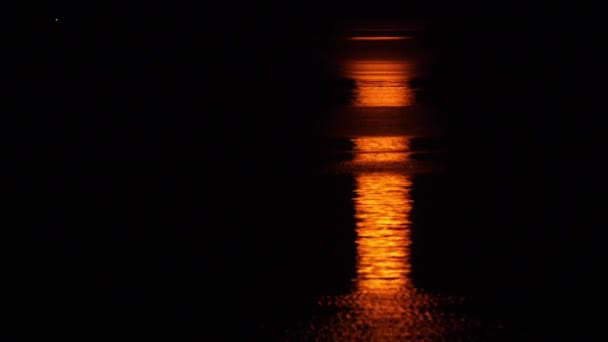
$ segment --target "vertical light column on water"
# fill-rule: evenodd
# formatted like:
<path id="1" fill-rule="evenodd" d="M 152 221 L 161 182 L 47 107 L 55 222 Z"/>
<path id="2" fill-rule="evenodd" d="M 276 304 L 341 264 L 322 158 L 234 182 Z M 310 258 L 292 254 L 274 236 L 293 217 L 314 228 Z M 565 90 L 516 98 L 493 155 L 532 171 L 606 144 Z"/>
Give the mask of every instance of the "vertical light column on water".
<path id="1" fill-rule="evenodd" d="M 420 161 L 414 162 L 411 157 L 411 139 L 428 133 L 422 117 L 425 112 L 414 106 L 414 91 L 409 86 L 410 79 L 418 73 L 418 63 L 404 51 L 411 51 L 411 37 L 395 33 L 395 27 L 357 30 L 362 34 L 346 36 L 347 48 L 340 59 L 343 76 L 352 80 L 355 86 L 353 102 L 334 117 L 333 133 L 336 138 L 349 138 L 353 148 L 352 161 L 337 165 L 337 169 L 351 173 L 356 181 L 353 199 L 356 223 L 356 274 L 351 292 L 343 295 L 322 297 L 319 304 L 337 309 L 334 314 L 320 317 L 309 325 L 308 330 L 318 341 L 384 341 L 407 340 L 428 341 L 445 340 L 447 332 L 454 331 L 461 325 L 460 317 L 436 309 L 445 303 L 452 303 L 452 299 L 426 293 L 414 285 L 411 278 L 411 228 L 410 214 L 414 204 L 410 194 L 413 184 L 412 172 L 420 171 Z"/>
<path id="2" fill-rule="evenodd" d="M 409 214 L 412 203 L 409 194 L 411 179 L 405 174 L 397 172 L 369 171 L 356 174 L 356 195 L 354 199 L 356 215 L 357 272 L 355 292 L 355 304 L 364 320 L 373 324 L 376 330 L 373 335 L 392 329 L 387 324 L 394 320 L 407 318 L 404 308 L 398 301 L 401 294 L 412 286 L 409 277 L 410 270 L 409 249 L 411 243 L 409 227 Z M 354 163 L 404 163 L 407 159 L 407 152 L 402 151 L 406 144 L 406 137 L 366 137 L 354 139 L 356 153 Z"/>
<path id="3" fill-rule="evenodd" d="M 382 131 L 377 131 L 368 136 L 351 137 L 354 147 L 354 158 L 352 162 L 356 184 L 354 201 L 356 217 L 357 274 L 353 299 L 361 322 L 367 322 L 368 330 L 366 337 L 374 340 L 407 334 L 407 328 L 416 324 L 408 320 L 413 318 L 407 304 L 401 303 L 412 288 L 409 276 L 411 268 L 409 255 L 411 242 L 409 214 L 412 207 L 409 191 L 411 187 L 411 177 L 400 168 L 408 163 L 409 139 L 405 136 L 384 136 Z M 413 91 L 407 86 L 412 67 L 403 59 L 387 59 L 366 58 L 349 60 L 346 64 L 346 75 L 355 81 L 357 94 L 352 104 L 361 110 L 365 107 L 393 107 L 397 110 L 413 104 Z M 351 37 L 351 39 L 371 42 L 392 40 L 384 37 Z"/>
<path id="4" fill-rule="evenodd" d="M 354 158 L 352 163 L 355 169 L 356 189 L 354 199 L 357 223 L 357 268 L 356 291 L 365 294 L 359 304 L 365 312 L 373 316 L 380 316 L 396 310 L 384 301 L 379 301 L 379 297 L 398 294 L 409 285 L 409 247 L 411 243 L 409 235 L 409 212 L 411 208 L 411 201 L 409 197 L 410 179 L 406 173 L 398 171 L 400 165 L 405 165 L 408 161 L 408 139 L 404 136 L 383 136 L 381 130 L 370 136 L 358 136 L 351 139 L 354 146 Z M 345 75 L 356 83 L 356 96 L 352 104 L 356 107 L 407 107 L 413 103 L 413 93 L 408 84 L 411 72 L 411 67 L 404 58 L 380 58 L 372 54 L 361 57 L 354 57 L 345 62 Z M 394 41 L 406 40 L 405 36 L 393 35 L 359 35 L 346 38 L 363 44 L 389 44 Z"/>

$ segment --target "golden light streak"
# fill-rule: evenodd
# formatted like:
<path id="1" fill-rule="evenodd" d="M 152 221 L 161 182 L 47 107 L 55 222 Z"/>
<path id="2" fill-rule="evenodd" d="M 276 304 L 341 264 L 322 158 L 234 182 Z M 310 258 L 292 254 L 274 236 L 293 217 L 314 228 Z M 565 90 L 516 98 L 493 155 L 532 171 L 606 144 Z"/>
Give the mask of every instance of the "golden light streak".
<path id="1" fill-rule="evenodd" d="M 352 139 L 354 146 L 354 155 L 353 164 L 359 166 L 383 163 L 395 163 L 406 162 L 408 157 L 408 152 L 409 146 L 408 141 L 405 137 L 399 136 L 397 137 L 364 137 Z"/>
<path id="2" fill-rule="evenodd" d="M 350 40 L 361 41 L 387 41 L 404 40 L 411 39 L 411 37 L 405 36 L 357 36 L 353 37 L 349 37 L 348 39 Z"/>
<path id="3" fill-rule="evenodd" d="M 407 82 L 409 78 L 410 67 L 407 63 L 400 61 L 370 60 L 358 60 L 348 63 L 346 72 L 348 77 L 355 80 L 357 92 L 354 105 L 364 107 L 376 107 L 385 106 L 389 107 L 400 106 L 409 106 L 413 101 L 413 93 Z"/>
<path id="4" fill-rule="evenodd" d="M 357 251 L 358 255 L 357 272 L 357 281 L 358 291 L 380 295 L 390 295 L 402 291 L 409 282 L 408 276 L 411 268 L 409 261 L 409 247 L 411 243 L 409 235 L 409 223 L 408 216 L 411 209 L 411 200 L 408 193 L 412 181 L 404 174 L 379 172 L 359 174 L 356 179 L 357 186 L 356 191 L 355 205 L 357 222 Z M 371 303 L 365 303 L 367 307 Z"/>
<path id="5" fill-rule="evenodd" d="M 356 175 L 356 195 L 354 199 L 357 223 L 357 251 L 358 255 L 357 272 L 358 291 L 369 292 L 376 294 L 388 294 L 401 291 L 409 281 L 408 275 L 410 270 L 409 258 L 409 247 L 411 243 L 409 236 L 409 221 L 408 216 L 411 209 L 411 200 L 409 196 L 411 181 L 406 174 L 393 172 L 363 172 Z M 408 157 L 409 141 L 405 136 L 389 137 L 361 137 L 352 139 L 354 146 L 354 164 L 368 163 L 377 164 L 406 162 Z"/>

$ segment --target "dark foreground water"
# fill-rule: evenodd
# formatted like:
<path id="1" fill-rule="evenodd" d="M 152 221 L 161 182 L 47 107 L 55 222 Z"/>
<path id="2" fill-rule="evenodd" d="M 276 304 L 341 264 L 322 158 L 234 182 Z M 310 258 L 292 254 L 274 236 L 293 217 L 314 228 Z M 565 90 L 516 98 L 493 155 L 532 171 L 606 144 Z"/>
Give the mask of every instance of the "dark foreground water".
<path id="1" fill-rule="evenodd" d="M 382 22 L 354 24 L 331 36 L 323 25 L 277 18 L 272 24 L 251 19 L 242 26 L 204 21 L 193 31 L 198 14 L 189 20 L 170 29 L 147 23 L 155 32 L 145 32 L 127 17 L 108 32 L 88 22 L 50 21 L 32 54 L 21 83 L 41 78 L 22 105 L 32 126 L 16 140 L 23 148 L 19 154 L 27 166 L 15 200 L 25 207 L 10 232 L 26 233 L 27 240 L 8 240 L 9 326 L 13 336 L 38 340 L 71 338 L 78 340 L 162 337 L 167 340 L 352 341 L 486 341 L 537 340 L 561 335 L 566 326 L 577 336 L 591 325 L 590 311 L 568 305 L 592 302 L 602 294 L 582 285 L 603 240 L 593 238 L 603 223 L 600 202 L 591 201 L 603 176 L 593 165 L 603 153 L 591 116 L 603 111 L 594 73 L 558 73 L 562 60 L 549 57 L 562 46 L 562 40 L 546 51 L 527 29 L 507 30 L 486 21 L 484 27 L 504 35 L 483 37 L 480 30 L 448 15 L 434 22 L 424 34 L 417 25 Z M 572 39 L 570 59 L 580 51 Z M 583 330 L 572 323 L 581 316 Z M 205 37 L 200 49 L 192 45 Z"/>

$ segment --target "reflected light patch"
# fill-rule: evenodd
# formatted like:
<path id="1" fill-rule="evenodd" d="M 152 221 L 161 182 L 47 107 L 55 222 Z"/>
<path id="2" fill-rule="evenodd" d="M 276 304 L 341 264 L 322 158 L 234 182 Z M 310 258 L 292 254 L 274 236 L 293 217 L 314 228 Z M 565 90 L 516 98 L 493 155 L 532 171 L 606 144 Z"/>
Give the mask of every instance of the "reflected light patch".
<path id="1" fill-rule="evenodd" d="M 476 321 L 465 322 L 462 316 L 435 310 L 446 305 L 461 304 L 461 299 L 430 295 L 416 287 L 411 278 L 412 264 L 410 259 L 412 242 L 410 214 L 414 203 L 410 193 L 414 181 L 410 174 L 387 168 L 382 161 L 389 156 L 391 160 L 399 160 L 398 164 L 407 163 L 410 138 L 402 135 L 352 138 L 355 161 L 363 160 L 379 167 L 370 169 L 362 168 L 354 172 L 355 184 L 353 200 L 355 212 L 356 274 L 352 290 L 347 294 L 339 296 L 330 295 L 320 299 L 318 305 L 336 310 L 335 314 L 320 317 L 311 322 L 306 329 L 311 338 L 305 340 L 324 341 L 450 341 L 446 332 L 459 333 L 465 329 L 465 324 L 476 325 Z"/>
<path id="2" fill-rule="evenodd" d="M 406 162 L 408 158 L 409 140 L 403 136 L 399 136 L 395 137 L 361 137 L 352 139 L 354 146 L 354 156 L 353 163 L 356 165 L 367 164 L 390 163 L 395 163 Z"/>
<path id="3" fill-rule="evenodd" d="M 357 36 L 353 37 L 349 37 L 348 39 L 350 40 L 361 41 L 387 41 L 404 40 L 411 39 L 411 37 L 403 36 Z"/>
<path id="4" fill-rule="evenodd" d="M 411 183 L 410 179 L 403 174 L 393 173 L 368 173 L 359 175 L 356 180 L 357 187 L 355 203 L 357 223 L 357 280 L 358 290 L 364 292 L 384 295 L 398 293 L 409 283 L 410 266 L 409 261 L 409 247 L 411 243 L 409 235 L 409 222 L 408 217 L 412 206 L 408 194 Z"/>
<path id="5" fill-rule="evenodd" d="M 410 77 L 410 67 L 408 63 L 401 61 L 390 61 L 363 60 L 359 61 L 353 61 L 347 65 L 347 76 L 355 81 L 356 85 L 356 97 L 354 101 L 354 106 L 371 107 L 378 107 L 409 106 L 413 101 L 413 92 L 407 82 Z"/>
<path id="6" fill-rule="evenodd" d="M 384 295 L 398 292 L 408 285 L 410 269 L 409 258 L 409 247 L 411 243 L 409 236 L 409 214 L 411 207 L 409 192 L 411 181 L 408 175 L 392 172 L 367 172 L 356 175 L 355 205 L 357 224 L 357 277 L 358 291 Z M 354 163 L 368 163 L 375 164 L 389 162 L 404 162 L 408 159 L 409 140 L 403 136 L 386 137 L 361 137 L 352 139 L 354 146 Z"/>

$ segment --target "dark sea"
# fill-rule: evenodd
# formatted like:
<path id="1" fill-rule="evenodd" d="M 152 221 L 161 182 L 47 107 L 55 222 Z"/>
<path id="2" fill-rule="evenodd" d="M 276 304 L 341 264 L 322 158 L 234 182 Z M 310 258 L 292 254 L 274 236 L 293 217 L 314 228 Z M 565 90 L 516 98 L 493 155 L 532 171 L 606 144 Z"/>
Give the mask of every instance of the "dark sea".
<path id="1" fill-rule="evenodd" d="M 506 30 L 507 18 L 469 15 L 464 6 L 452 17 L 449 5 L 415 18 L 373 19 L 360 15 L 347 20 L 313 11 L 262 20 L 240 12 L 227 22 L 214 18 L 214 12 L 168 13 L 165 22 L 152 15 L 130 20 L 132 14 L 74 16 L 74 11 L 60 10 L 41 17 L 41 33 L 33 34 L 17 86 L 27 90 L 21 111 L 28 128 L 16 139 L 23 168 L 14 202 L 26 209 L 17 213 L 17 239 L 7 239 L 9 340 L 141 340 L 153 338 L 176 341 L 530 341 L 583 336 L 596 317 L 583 307 L 602 295 L 584 284 L 597 269 L 591 261 L 599 259 L 602 205 L 593 199 L 600 194 L 602 138 L 594 119 L 603 112 L 603 81 L 592 37 L 564 42 L 524 14 L 520 26 Z"/>

